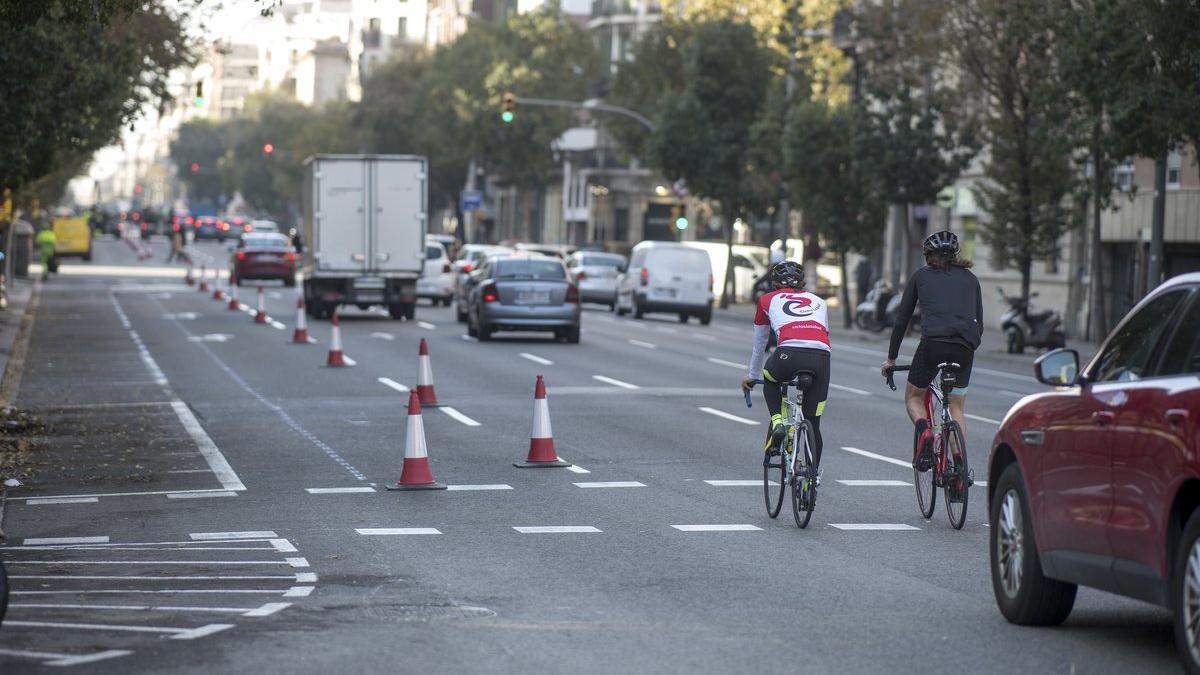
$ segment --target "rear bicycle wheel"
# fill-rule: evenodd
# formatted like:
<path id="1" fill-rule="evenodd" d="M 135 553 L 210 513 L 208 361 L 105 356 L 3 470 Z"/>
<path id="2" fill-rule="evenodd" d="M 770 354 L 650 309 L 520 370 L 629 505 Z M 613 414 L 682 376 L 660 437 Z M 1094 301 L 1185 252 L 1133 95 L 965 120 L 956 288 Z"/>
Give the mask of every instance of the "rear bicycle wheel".
<path id="1" fill-rule="evenodd" d="M 803 466 L 791 479 L 792 508 L 795 521 L 799 528 L 804 529 L 808 524 L 815 506 L 816 492 L 815 484 L 816 472 L 812 464 L 812 450 L 815 446 L 815 437 L 811 425 L 806 421 L 801 424 L 796 437 L 800 439 L 799 456 L 804 459 Z"/>
<path id="2" fill-rule="evenodd" d="M 936 497 L 936 487 L 934 483 L 936 468 L 936 457 L 935 466 L 926 471 L 921 471 L 915 466 L 913 467 L 914 483 L 917 495 L 918 506 L 921 514 L 925 519 L 930 519 L 935 509 Z M 936 436 L 934 440 L 935 446 L 937 442 Z M 918 456 L 914 451 L 914 457 Z"/>
<path id="3" fill-rule="evenodd" d="M 943 477 L 944 500 L 948 518 L 954 529 L 961 529 L 965 523 L 967 511 L 970 482 L 970 475 L 964 438 L 958 423 L 950 422 L 943 434 L 947 456 L 946 471 Z"/>
<path id="4" fill-rule="evenodd" d="M 765 503 L 768 516 L 773 519 L 777 517 L 781 509 L 787 482 L 785 459 L 788 455 L 782 451 L 777 455 L 765 457 L 763 472 L 763 486 Z M 773 480 L 778 485 L 773 485 Z"/>

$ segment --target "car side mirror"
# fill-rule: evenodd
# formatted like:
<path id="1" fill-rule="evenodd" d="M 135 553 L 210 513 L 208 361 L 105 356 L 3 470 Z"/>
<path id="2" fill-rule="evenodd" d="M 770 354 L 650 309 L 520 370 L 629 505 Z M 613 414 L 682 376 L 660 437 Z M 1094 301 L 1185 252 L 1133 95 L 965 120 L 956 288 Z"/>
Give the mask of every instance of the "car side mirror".
<path id="1" fill-rule="evenodd" d="M 1060 349 L 1050 351 L 1038 358 L 1034 364 L 1035 375 L 1038 381 L 1044 384 L 1052 386 L 1069 386 L 1074 384 L 1078 381 L 1079 363 L 1078 353 L 1072 349 Z"/>

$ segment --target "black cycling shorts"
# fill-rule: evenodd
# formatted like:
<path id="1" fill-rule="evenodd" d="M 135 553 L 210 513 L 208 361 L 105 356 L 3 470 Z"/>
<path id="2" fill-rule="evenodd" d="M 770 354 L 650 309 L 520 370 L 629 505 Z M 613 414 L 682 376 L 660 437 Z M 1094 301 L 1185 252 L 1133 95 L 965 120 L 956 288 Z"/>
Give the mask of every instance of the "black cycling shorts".
<path id="1" fill-rule="evenodd" d="M 790 347 L 776 348 L 764 365 L 763 374 L 765 380 L 781 384 L 787 383 L 800 371 L 808 370 L 815 374 L 813 385 L 805 392 L 803 410 L 804 416 L 810 419 L 818 417 L 823 413 L 828 394 L 830 378 L 830 352 L 826 350 Z"/>
<path id="2" fill-rule="evenodd" d="M 908 382 L 919 389 L 927 389 L 936 375 L 940 363 L 958 363 L 959 367 L 954 393 L 964 395 L 970 380 L 973 362 L 974 350 L 967 346 L 959 343 L 933 340 L 922 340 L 914 353 L 908 377 Z"/>

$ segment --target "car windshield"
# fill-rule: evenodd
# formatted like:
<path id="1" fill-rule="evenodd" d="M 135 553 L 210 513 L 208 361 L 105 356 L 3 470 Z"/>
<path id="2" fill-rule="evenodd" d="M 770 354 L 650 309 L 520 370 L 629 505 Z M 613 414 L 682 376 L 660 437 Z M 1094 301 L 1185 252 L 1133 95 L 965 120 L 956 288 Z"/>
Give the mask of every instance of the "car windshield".
<path id="1" fill-rule="evenodd" d="M 590 255 L 581 257 L 580 264 L 584 266 L 600 266 L 618 268 L 623 268 L 624 261 L 621 257 L 613 256 Z"/>
<path id="2" fill-rule="evenodd" d="M 289 247 L 289 242 L 286 237 L 279 235 L 267 235 L 263 234 L 255 235 L 251 234 L 243 237 L 243 243 L 246 248 L 257 248 L 284 249 Z"/>
<path id="3" fill-rule="evenodd" d="M 553 260 L 501 260 L 496 262 L 496 271 L 494 275 L 496 279 L 523 279 L 546 280 L 563 280 L 565 276 L 563 267 L 561 263 Z"/>

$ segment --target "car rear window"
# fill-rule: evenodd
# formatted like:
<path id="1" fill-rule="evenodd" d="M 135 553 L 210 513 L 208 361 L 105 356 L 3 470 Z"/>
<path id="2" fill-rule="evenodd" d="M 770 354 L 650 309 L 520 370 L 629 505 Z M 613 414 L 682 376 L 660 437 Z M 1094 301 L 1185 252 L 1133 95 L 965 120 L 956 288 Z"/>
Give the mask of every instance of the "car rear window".
<path id="1" fill-rule="evenodd" d="M 435 246 L 431 245 L 426 247 L 426 259 L 431 260 L 435 260 L 440 258 L 443 253 L 443 249 L 439 246 Z"/>
<path id="2" fill-rule="evenodd" d="M 655 268 L 659 268 L 668 273 L 679 274 L 709 274 L 709 257 L 706 252 L 696 249 L 667 249 L 651 250 L 649 266 Z"/>
<path id="3" fill-rule="evenodd" d="M 290 247 L 290 243 L 286 237 L 279 235 L 248 234 L 243 236 L 244 246 L 248 248 L 277 248 L 282 249 Z"/>
<path id="4" fill-rule="evenodd" d="M 564 268 L 560 262 L 553 260 L 501 260 L 496 262 L 495 278 L 502 279 L 564 280 L 565 276 Z"/>
<path id="5" fill-rule="evenodd" d="M 624 261 L 622 258 L 614 256 L 589 255 L 581 257 L 581 264 L 585 266 L 603 266 L 617 268 L 623 267 Z"/>

